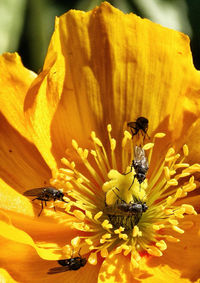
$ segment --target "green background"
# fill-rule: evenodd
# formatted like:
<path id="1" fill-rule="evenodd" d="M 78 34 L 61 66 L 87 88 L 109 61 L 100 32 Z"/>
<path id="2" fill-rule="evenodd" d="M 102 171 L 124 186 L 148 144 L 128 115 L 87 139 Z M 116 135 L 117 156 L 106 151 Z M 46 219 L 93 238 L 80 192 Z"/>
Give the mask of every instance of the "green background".
<path id="1" fill-rule="evenodd" d="M 7 52 L 17 52 L 21 55 L 24 65 L 30 69 L 39 72 L 42 68 L 45 56 L 53 29 L 55 16 L 59 16 L 71 9 L 78 9 L 87 11 L 98 5 L 104 1 L 90 0 L 69 1 L 53 0 L 0 0 L 0 53 Z M 197 69 L 200 69 L 200 0 L 121 0 L 115 1 L 108 1 L 114 6 L 120 9 L 126 13 L 133 12 L 140 16 L 151 20 L 164 26 L 181 31 L 189 35 L 191 39 L 191 47 L 193 55 L 194 63 Z"/>

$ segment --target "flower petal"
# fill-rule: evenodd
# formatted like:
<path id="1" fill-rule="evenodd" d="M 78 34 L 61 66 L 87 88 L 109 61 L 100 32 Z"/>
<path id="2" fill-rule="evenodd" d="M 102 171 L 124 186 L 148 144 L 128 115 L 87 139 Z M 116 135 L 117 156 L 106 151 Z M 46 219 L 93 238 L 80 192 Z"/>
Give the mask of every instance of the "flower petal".
<path id="1" fill-rule="evenodd" d="M 91 265 L 88 263 L 87 262 L 86 266 L 75 271 L 65 272 L 61 274 L 51 275 L 51 278 L 49 274 L 49 280 L 56 280 L 54 281 L 46 281 L 49 282 L 61 282 L 61 283 L 65 282 L 69 282 L 76 283 L 74 282 L 81 283 L 96 283 L 97 281 L 100 265 Z M 57 263 L 53 265 L 51 266 L 53 267 L 58 266 Z"/>
<path id="2" fill-rule="evenodd" d="M 188 146 L 190 155 L 187 157 L 187 162 L 194 163 L 199 163 L 200 157 L 200 145 L 199 141 L 200 133 L 200 119 L 199 119 L 194 123 L 193 123 L 189 129 L 184 133 L 183 134 L 182 140 L 179 142 L 183 143 L 183 140 Z"/>
<path id="3" fill-rule="evenodd" d="M 75 271 L 59 273 L 55 275 L 51 275 L 47 274 L 48 270 L 58 265 L 57 261 L 49 261 L 41 259 L 38 255 L 33 247 L 27 244 L 21 243 L 18 241 L 12 241 L 1 236 L 0 235 L 0 240 L 3 245 L 1 246 L 0 261 L 0 265 L 9 272 L 12 277 L 19 282 L 42 282 L 40 283 L 48 282 L 52 283 L 57 282 L 57 283 L 68 282 L 75 282 L 79 283 L 96 282 L 97 274 L 98 276 L 99 266 L 92 266 L 89 264 L 79 270 Z"/>
<path id="4" fill-rule="evenodd" d="M 200 215 L 196 216 L 186 216 L 182 222 L 183 227 L 190 222 L 193 223 L 193 227 L 191 227 L 182 235 L 178 237 L 182 240 L 178 243 L 168 243 L 168 248 L 161 257 L 142 257 L 139 263 L 139 268 L 133 268 L 130 262 L 130 258 L 121 254 L 116 255 L 110 254 L 103 263 L 99 275 L 99 279 L 98 283 L 105 282 L 137 282 L 141 280 L 144 282 L 163 282 L 166 277 L 168 282 L 175 282 L 175 280 L 181 280 L 181 282 L 192 282 L 196 280 L 200 277 L 199 251 L 200 247 Z"/>
<path id="5" fill-rule="evenodd" d="M 48 184 L 51 177 L 51 172 L 45 163 L 40 154 L 37 150 L 35 146 L 29 142 L 24 138 L 8 123 L 4 117 L 0 113 L 0 149 L 1 147 L 0 156 L 1 162 L 0 167 L 1 177 L 9 186 L 22 193 L 26 190 L 36 187 L 44 186 L 44 184 Z"/>
<path id="6" fill-rule="evenodd" d="M 0 208 L 6 210 L 14 211 L 16 213 L 27 214 L 25 215 L 33 216 L 34 214 L 32 205 L 28 199 L 13 189 L 8 185 L 1 179 L 0 180 Z"/>
<path id="7" fill-rule="evenodd" d="M 77 230 L 73 229 L 72 224 L 78 220 L 74 218 L 58 211 L 54 212 L 53 210 L 49 218 L 44 216 L 43 214 L 39 217 L 32 218 L 30 217 L 24 216 L 15 212 L 7 211 L 0 211 L 1 212 L 3 212 L 3 215 L 0 214 L 0 219 L 7 223 L 11 223 L 17 228 L 27 233 L 33 240 L 38 245 L 42 247 L 51 245 L 58 246 L 62 247 L 71 242 L 71 240 L 77 236 Z"/>
<path id="8" fill-rule="evenodd" d="M 100 270 L 98 279 L 98 283 L 108 282 L 110 283 L 121 282 L 119 283 L 136 282 L 134 280 L 135 276 L 132 270 L 132 269 L 129 256 L 124 256 L 123 254 L 119 254 L 115 255 L 111 252 L 108 257 L 107 256 L 103 263 Z"/>
<path id="9" fill-rule="evenodd" d="M 11 123 L 14 128 L 22 135 L 30 140 L 32 139 L 26 126 L 23 107 L 24 107 L 24 99 L 28 89 L 33 81 L 37 76 L 34 72 L 30 71 L 23 66 L 20 56 L 16 53 L 12 54 L 8 53 L 4 53 L 0 58 L 0 99 L 1 111 L 6 119 Z"/>
<path id="10" fill-rule="evenodd" d="M 44 260 L 39 257 L 34 248 L 28 245 L 13 241 L 0 237 L 0 239 L 3 244 L 1 247 L 0 260 L 0 266 L 7 270 L 14 280 L 18 282 L 54 282 L 52 281 L 47 281 L 48 278 L 47 272 L 51 265 L 49 261 Z M 45 279 L 46 281 L 41 281 Z"/>
<path id="11" fill-rule="evenodd" d="M 3 282 L 7 283 L 5 282 L 13 283 L 17 282 L 16 283 L 18 282 L 13 279 L 12 278 L 10 275 L 5 269 L 1 268 L 0 269 L 0 282 L 5 283 Z"/>
<path id="12" fill-rule="evenodd" d="M 28 245 L 34 248 L 40 257 L 44 259 L 51 259 L 57 260 L 60 254 L 61 256 L 62 254 L 62 253 L 61 249 L 57 248 L 48 248 L 50 249 L 41 248 L 37 247 L 30 236 L 23 231 L 19 229 L 18 229 L 10 224 L 5 223 L 5 222 L 0 220 L 0 237 L 10 240 L 10 241 L 14 241 L 21 244 Z M 0 242 L 3 243 L 3 240 Z"/>
<path id="13" fill-rule="evenodd" d="M 134 120 L 139 116 L 146 116 L 149 120 L 149 133 L 156 130 L 170 132 L 173 139 L 177 139 L 197 118 L 200 113 L 200 74 L 193 66 L 188 37 L 182 33 L 168 29 L 132 14 L 126 15 L 105 2 L 98 7 L 88 13 L 72 10 L 56 20 L 56 27 L 50 45 L 45 64 L 43 73 L 36 79 L 37 87 L 33 86 L 27 98 L 28 114 L 32 125 L 36 132 L 35 141 L 37 145 L 45 144 L 40 150 L 48 164 L 54 164 L 53 158 L 47 162 L 47 154 L 44 149 L 49 151 L 58 160 L 63 154 L 66 147 L 70 147 L 71 140 L 74 136 L 85 148 L 91 130 L 94 129 L 101 138 L 105 138 L 104 126 L 111 122 L 117 139 L 122 135 L 123 126 L 125 121 Z"/>

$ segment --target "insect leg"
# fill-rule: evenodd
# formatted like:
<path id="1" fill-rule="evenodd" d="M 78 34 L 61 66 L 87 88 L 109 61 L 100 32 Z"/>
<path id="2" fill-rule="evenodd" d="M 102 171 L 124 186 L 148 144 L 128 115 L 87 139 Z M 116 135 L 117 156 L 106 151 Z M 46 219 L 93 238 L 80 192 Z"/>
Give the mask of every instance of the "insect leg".
<path id="1" fill-rule="evenodd" d="M 123 202 L 126 203 L 125 201 L 118 196 L 114 190 L 112 190 L 117 197 Z M 116 189 L 120 190 L 117 188 L 116 188 Z"/>
<path id="2" fill-rule="evenodd" d="M 132 140 L 133 138 L 133 137 L 136 133 L 133 132 L 132 128 L 130 129 L 132 134 Z"/>
<path id="3" fill-rule="evenodd" d="M 43 200 L 41 200 L 41 203 L 42 207 L 38 215 L 38 218 L 41 214 L 43 209 Z"/>
<path id="4" fill-rule="evenodd" d="M 130 189 L 134 183 L 136 176 L 136 174 L 135 174 L 132 182 L 131 185 L 128 190 L 130 190 Z"/>
<path id="5" fill-rule="evenodd" d="M 61 202 L 62 201 L 66 203 L 70 203 L 69 202 L 65 201 L 62 196 Z"/>
<path id="6" fill-rule="evenodd" d="M 80 253 L 81 247 L 78 252 L 79 257 L 81 257 Z"/>
<path id="7" fill-rule="evenodd" d="M 33 201 L 37 199 L 39 198 L 35 198 L 33 199 L 31 200 Z"/>
<path id="8" fill-rule="evenodd" d="M 123 173 L 123 175 L 127 175 L 132 172 L 133 165 L 132 167 L 131 165 L 131 170 L 127 173 Z"/>
<path id="9" fill-rule="evenodd" d="M 146 131 L 146 134 L 148 138 L 149 140 L 150 138 L 150 137 L 147 133 Z"/>

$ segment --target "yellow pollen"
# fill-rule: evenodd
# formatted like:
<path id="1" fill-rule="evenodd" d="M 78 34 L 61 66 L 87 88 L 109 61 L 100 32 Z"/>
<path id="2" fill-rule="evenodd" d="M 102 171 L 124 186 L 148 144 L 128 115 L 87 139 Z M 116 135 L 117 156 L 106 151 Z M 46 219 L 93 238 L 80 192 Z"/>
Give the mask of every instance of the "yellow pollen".
<path id="1" fill-rule="evenodd" d="M 142 236 L 142 232 L 140 231 L 139 230 L 138 226 L 134 226 L 132 235 L 133 237 Z"/>
<path id="2" fill-rule="evenodd" d="M 79 246 L 80 242 L 80 237 L 76 236 L 78 237 L 73 238 L 71 241 L 72 246 L 75 248 L 77 248 Z"/>
<path id="3" fill-rule="evenodd" d="M 177 238 L 170 235 L 165 235 L 165 239 L 169 242 L 173 243 L 177 243 L 180 242 L 180 239 Z"/>
<path id="4" fill-rule="evenodd" d="M 106 239 L 110 239 L 111 238 L 111 234 L 109 233 L 107 233 L 101 236 L 103 237 L 101 238 Z"/>
<path id="5" fill-rule="evenodd" d="M 152 228 L 157 231 L 165 227 L 165 225 L 163 224 L 157 225 L 153 224 L 155 225 L 152 225 Z"/>
<path id="6" fill-rule="evenodd" d="M 166 166 L 165 165 L 164 170 L 165 176 L 167 181 L 169 181 L 171 177 L 170 176 L 170 171 L 168 167 Z"/>
<path id="7" fill-rule="evenodd" d="M 143 147 L 144 150 L 148 150 L 154 147 L 154 143 L 148 143 L 149 144 L 145 144 Z"/>
<path id="8" fill-rule="evenodd" d="M 90 239 L 85 239 L 85 241 L 89 246 L 92 245 L 93 245 L 93 241 Z"/>
<path id="9" fill-rule="evenodd" d="M 163 251 L 167 249 L 167 246 L 165 241 L 163 240 L 159 241 L 156 243 L 157 248 L 158 246 L 160 250 Z"/>
<path id="10" fill-rule="evenodd" d="M 98 221 L 97 220 L 104 214 L 102 213 L 104 212 L 100 211 L 94 216 L 94 220 Z"/>
<path id="11" fill-rule="evenodd" d="M 91 253 L 88 259 L 88 262 L 92 265 L 96 265 L 97 263 L 97 253 L 95 252 L 96 253 Z"/>
<path id="12" fill-rule="evenodd" d="M 189 150 L 187 145 L 185 144 L 183 147 L 183 152 L 185 157 L 187 157 L 189 154 Z"/>
<path id="13" fill-rule="evenodd" d="M 133 247 L 129 246 L 128 247 L 124 252 L 123 254 L 126 256 L 131 252 L 132 248 Z"/>
<path id="14" fill-rule="evenodd" d="M 166 134 L 164 133 L 157 133 L 153 136 L 156 138 L 162 138 L 166 136 Z"/>
<path id="15" fill-rule="evenodd" d="M 73 213 L 75 217 L 81 220 L 84 220 L 85 218 L 85 214 L 79 210 L 74 210 Z"/>
<path id="16" fill-rule="evenodd" d="M 185 211 L 185 213 L 190 214 L 198 215 L 197 214 L 197 212 L 195 211 L 193 206 L 191 205 L 186 204 L 182 204 L 182 206 L 181 206 Z"/>
<path id="17" fill-rule="evenodd" d="M 167 153 L 166 156 L 166 158 L 168 158 L 172 156 L 172 154 L 173 156 L 175 152 L 174 148 L 170 148 Z"/>
<path id="18" fill-rule="evenodd" d="M 128 239 L 128 235 L 126 234 L 119 233 L 119 238 L 125 240 L 127 240 Z"/>
<path id="19" fill-rule="evenodd" d="M 116 234 L 119 234 L 124 231 L 124 227 L 121 227 L 120 225 L 119 229 L 114 230 L 115 235 Z"/>
<path id="20" fill-rule="evenodd" d="M 150 255 L 156 256 L 159 257 L 163 255 L 161 251 L 159 251 L 161 250 L 155 247 L 156 246 L 152 246 L 148 248 L 147 251 Z"/>
<path id="21" fill-rule="evenodd" d="M 104 259 L 105 258 L 108 256 L 108 250 L 105 248 L 104 247 L 101 251 L 101 255 Z"/>
<path id="22" fill-rule="evenodd" d="M 172 225 L 172 229 L 177 232 L 181 234 L 185 233 L 184 232 L 184 230 L 175 225 Z"/>
<path id="23" fill-rule="evenodd" d="M 105 220 L 104 220 L 102 224 L 101 224 L 104 229 L 108 230 L 112 228 L 113 228 L 112 223 L 111 225 L 107 219 Z"/>

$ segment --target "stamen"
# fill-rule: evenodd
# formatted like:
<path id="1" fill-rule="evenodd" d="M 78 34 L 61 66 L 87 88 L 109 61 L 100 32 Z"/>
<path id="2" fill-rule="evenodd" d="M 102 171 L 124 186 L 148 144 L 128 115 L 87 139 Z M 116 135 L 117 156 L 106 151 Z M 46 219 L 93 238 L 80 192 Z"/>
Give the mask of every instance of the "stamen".
<path id="1" fill-rule="evenodd" d="M 200 171 L 200 165 L 184 163 L 184 159 L 190 154 L 188 148 L 185 144 L 181 152 L 176 152 L 173 147 L 169 148 L 165 156 L 159 159 L 156 164 L 151 164 L 157 139 L 166 137 L 164 133 L 158 133 L 154 135 L 153 142 L 144 144 L 144 139 L 141 133 L 133 138 L 131 134 L 125 130 L 121 143 L 111 136 L 112 127 L 109 123 L 107 131 L 108 146 L 104 146 L 101 140 L 97 137 L 95 132 L 91 133 L 92 148 L 89 150 L 80 148 L 77 141 L 72 140 L 72 145 L 78 159 L 77 163 L 70 161 L 65 157 L 61 159 L 64 168 L 52 171 L 51 185 L 63 190 L 64 195 L 68 193 L 67 204 L 57 200 L 59 208 L 74 217 L 73 228 L 77 230 L 77 237 L 72 239 L 70 249 L 66 245 L 63 249 L 63 254 L 68 254 L 70 258 L 73 251 L 81 251 L 85 253 L 89 253 L 88 262 L 93 265 L 97 264 L 98 255 L 105 259 L 111 252 L 115 254 L 122 253 L 126 256 L 130 254 L 130 258 L 133 268 L 138 268 L 140 259 L 145 252 L 152 256 L 161 256 L 167 248 L 167 242 L 175 243 L 179 242 L 178 237 L 170 236 L 170 229 L 173 233 L 182 234 L 195 224 L 191 221 L 182 221 L 186 214 L 193 215 L 197 214 L 192 205 L 188 204 L 178 205 L 177 200 L 186 196 L 198 186 L 193 174 Z M 151 167 L 145 176 L 145 180 L 139 184 L 136 172 L 132 164 L 135 157 L 133 153 L 136 145 L 142 147 Z M 121 165 L 118 161 L 120 158 L 116 158 L 116 151 L 121 153 Z"/>
<path id="2" fill-rule="evenodd" d="M 111 134 L 112 128 L 110 124 L 107 127 L 108 134 L 110 143 L 111 152 L 111 156 L 112 160 L 111 165 L 113 169 L 117 169 L 117 165 L 114 150 L 115 152 L 116 145 L 116 141 L 113 137 L 112 139 L 110 132 Z"/>

